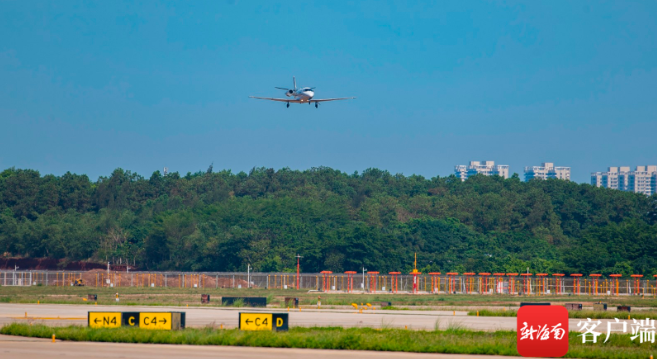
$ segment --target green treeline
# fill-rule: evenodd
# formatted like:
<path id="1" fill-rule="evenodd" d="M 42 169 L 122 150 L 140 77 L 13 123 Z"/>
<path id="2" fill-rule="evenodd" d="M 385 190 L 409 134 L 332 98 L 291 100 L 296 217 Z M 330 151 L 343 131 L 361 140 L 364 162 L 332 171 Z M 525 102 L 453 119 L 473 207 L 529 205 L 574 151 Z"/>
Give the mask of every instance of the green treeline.
<path id="1" fill-rule="evenodd" d="M 41 176 L 37 171 L 10 168 L 0 173 L 0 251 L 5 256 L 46 257 L 70 260 L 103 261 L 107 258 L 135 261 L 138 267 L 156 270 L 245 271 L 248 262 L 257 271 L 291 271 L 296 265 L 295 254 L 301 254 L 303 272 L 361 270 L 363 266 L 372 271 L 411 270 L 414 252 L 418 252 L 418 266 L 422 271 L 491 272 L 537 272 L 657 274 L 657 197 L 605 189 L 559 180 L 522 182 L 515 176 L 507 180 L 497 177 L 477 176 L 463 182 L 452 176 L 427 179 L 421 176 L 394 175 L 374 168 L 352 175 L 322 167 L 303 171 L 255 168 L 248 173 L 213 172 L 212 168 L 182 177 L 177 173 L 164 176 L 158 171 L 147 178 L 119 169 L 93 183 L 86 175 Z"/>

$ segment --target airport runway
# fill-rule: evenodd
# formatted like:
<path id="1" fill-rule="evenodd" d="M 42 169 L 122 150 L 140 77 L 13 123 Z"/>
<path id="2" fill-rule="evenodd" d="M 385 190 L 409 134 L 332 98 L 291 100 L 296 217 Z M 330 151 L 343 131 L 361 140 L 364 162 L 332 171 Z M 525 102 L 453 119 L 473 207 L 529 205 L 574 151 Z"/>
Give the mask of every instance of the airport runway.
<path id="1" fill-rule="evenodd" d="M 393 352 L 351 351 L 304 349 L 239 347 L 217 346 L 164 345 L 146 344 L 93 343 L 87 342 L 64 342 L 58 341 L 54 343 L 47 339 L 24 338 L 0 335 L 0 357 L 4 359 L 38 359 L 58 357 L 63 357 L 77 359 L 113 359 L 128 358 L 151 359 L 169 359 L 192 358 L 196 359 L 213 358 L 226 358 L 247 359 L 256 358 L 279 359 L 326 359 L 338 357 L 342 358 L 365 359 L 390 359 L 394 358 L 409 359 L 496 359 L 509 357 L 484 355 L 436 354 L 428 354 Z"/>
<path id="2" fill-rule="evenodd" d="M 450 325 L 457 325 L 480 330 L 515 329 L 516 322 L 514 317 L 478 317 L 468 316 L 466 311 L 449 312 L 443 311 L 365 311 L 361 314 L 354 310 L 309 309 L 295 310 L 290 309 L 289 318 L 291 326 L 331 326 L 354 327 L 391 327 L 433 330 L 437 324 L 444 330 Z M 238 327 L 238 312 L 243 311 L 274 312 L 288 312 L 284 309 L 203 307 L 127 306 L 109 306 L 53 304 L 0 304 L 0 325 L 15 322 L 23 322 L 43 323 L 49 325 L 86 325 L 87 311 L 186 311 L 186 323 L 188 327 L 223 326 L 227 328 Z"/>
<path id="3" fill-rule="evenodd" d="M 456 311 L 456 315 L 451 311 L 375 311 L 367 310 L 361 314 L 354 310 L 309 309 L 295 310 L 290 309 L 289 315 L 290 326 L 326 326 L 388 328 L 400 328 L 434 330 L 437 326 L 441 329 L 446 329 L 450 326 L 456 326 L 479 330 L 516 330 L 516 317 L 484 317 L 468 316 L 466 311 Z M 86 325 L 87 311 L 182 311 L 186 312 L 186 321 L 187 327 L 223 326 L 228 329 L 238 327 L 238 311 L 279 312 L 288 312 L 285 309 L 202 307 L 126 306 L 115 305 L 111 306 L 53 304 L 0 304 L 0 325 L 15 322 L 23 323 L 28 322 L 59 326 L 76 324 Z M 569 323 L 571 330 L 577 330 L 580 319 L 571 319 Z M 618 319 L 624 319 L 621 313 Z"/>

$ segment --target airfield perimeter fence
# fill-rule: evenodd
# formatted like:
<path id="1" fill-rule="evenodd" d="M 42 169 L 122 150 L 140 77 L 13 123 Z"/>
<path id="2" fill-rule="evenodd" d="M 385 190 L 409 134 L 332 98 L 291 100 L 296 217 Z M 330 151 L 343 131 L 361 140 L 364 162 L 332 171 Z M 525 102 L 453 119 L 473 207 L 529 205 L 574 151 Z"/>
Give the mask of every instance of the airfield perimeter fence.
<path id="1" fill-rule="evenodd" d="M 576 274 L 569 276 L 564 275 L 501 273 L 476 275 L 472 273 L 459 274 L 455 273 L 443 274 L 432 273 L 417 275 L 417 294 L 513 294 L 536 295 L 646 295 L 657 296 L 657 278 L 646 280 L 641 274 L 624 277 L 615 273 L 606 278 L 596 274 L 585 276 Z M 0 286 L 75 286 L 80 279 L 85 286 L 98 287 L 143 287 L 192 288 L 263 288 L 284 290 L 296 288 L 297 277 L 296 273 L 199 272 L 180 272 L 106 271 L 102 270 L 82 271 L 47 271 L 43 270 L 21 271 L 6 271 L 0 271 Z M 413 276 L 398 274 L 385 275 L 374 272 L 364 274 L 353 272 L 349 274 L 333 273 L 302 273 L 299 277 L 299 289 L 341 293 L 413 293 Z"/>

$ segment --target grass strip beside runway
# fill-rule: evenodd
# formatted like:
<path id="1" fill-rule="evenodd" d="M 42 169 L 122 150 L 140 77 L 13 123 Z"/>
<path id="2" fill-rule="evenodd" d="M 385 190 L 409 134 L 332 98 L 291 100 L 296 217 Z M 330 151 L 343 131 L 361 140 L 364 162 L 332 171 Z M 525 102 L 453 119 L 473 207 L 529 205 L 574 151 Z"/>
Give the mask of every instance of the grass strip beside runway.
<path id="1" fill-rule="evenodd" d="M 612 319 L 617 318 L 620 320 L 624 320 L 628 319 L 628 315 L 632 319 L 637 319 L 637 320 L 649 318 L 653 319 L 657 318 L 657 312 L 653 311 L 640 311 L 632 313 L 626 312 L 619 312 L 615 311 L 569 311 L 569 318 L 580 319 L 585 319 L 589 318 L 594 319 Z M 477 316 L 475 315 L 490 317 L 517 317 L 517 310 L 490 310 L 484 309 L 478 311 L 472 310 L 467 312 L 469 316 Z"/>
<path id="2" fill-rule="evenodd" d="M 260 296 L 268 298 L 268 304 L 278 307 L 285 307 L 284 297 L 298 297 L 302 306 L 316 305 L 319 296 L 321 296 L 322 307 L 339 306 L 349 306 L 353 303 L 370 303 L 378 307 L 383 302 L 391 302 L 394 307 L 401 308 L 405 306 L 430 307 L 437 309 L 464 306 L 512 306 L 517 308 L 520 302 L 549 302 L 556 304 L 571 302 L 575 299 L 571 296 L 564 295 L 536 296 L 489 295 L 455 294 L 435 294 L 429 295 L 395 294 L 320 293 L 289 289 L 273 289 L 190 288 L 158 287 L 70 287 L 37 286 L 21 287 L 4 286 L 0 295 L 0 303 L 19 303 L 64 304 L 81 304 L 94 305 L 89 301 L 82 301 L 89 294 L 98 294 L 98 305 L 138 305 L 171 306 L 201 306 L 200 300 L 201 294 L 211 294 L 212 302 L 203 306 L 220 306 L 220 297 L 225 296 Z M 577 299 L 593 302 L 607 302 L 610 308 L 619 305 L 624 305 L 657 308 L 657 297 L 623 296 L 618 297 L 588 296 Z M 116 303 L 114 295 L 120 293 L 120 303 Z M 412 310 L 421 308 L 409 308 Z"/>
<path id="3" fill-rule="evenodd" d="M 50 327 L 42 325 L 30 325 L 14 323 L 0 328 L 0 334 L 45 338 L 50 338 L 54 334 L 60 340 L 127 343 L 212 345 L 296 348 L 390 351 L 431 353 L 476 354 L 518 356 L 516 349 L 516 332 L 512 331 L 489 332 L 450 328 L 445 330 L 423 331 L 392 329 L 317 327 L 312 328 L 294 327 L 288 332 L 273 332 L 269 331 L 247 332 L 234 329 L 219 330 L 212 328 L 195 329 L 191 328 L 179 331 L 161 331 L 141 330 L 137 328 L 95 329 L 80 326 L 58 327 Z M 570 332 L 570 349 L 566 357 L 606 359 L 604 358 L 642 359 L 647 358 L 655 352 L 653 343 L 640 344 L 636 341 L 631 341 L 628 335 L 612 335 L 608 343 L 603 345 L 604 335 L 594 344 L 582 344 L 577 332 Z"/>

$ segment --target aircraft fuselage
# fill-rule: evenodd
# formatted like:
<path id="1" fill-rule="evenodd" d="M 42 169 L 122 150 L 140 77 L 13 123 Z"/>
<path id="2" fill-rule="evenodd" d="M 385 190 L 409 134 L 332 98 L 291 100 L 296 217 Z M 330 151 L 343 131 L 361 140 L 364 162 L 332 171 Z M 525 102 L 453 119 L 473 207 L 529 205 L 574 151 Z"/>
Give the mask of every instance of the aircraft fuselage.
<path id="1" fill-rule="evenodd" d="M 307 88 L 303 88 L 296 91 L 293 94 L 293 95 L 297 101 L 298 100 L 301 102 L 307 102 L 311 100 L 314 96 L 314 91 L 311 89 Z"/>
<path id="2" fill-rule="evenodd" d="M 354 99 L 355 97 L 332 98 L 318 99 L 314 99 L 315 92 L 314 91 L 314 87 L 307 87 L 297 88 L 296 84 L 296 80 L 293 76 L 293 88 L 275 87 L 276 89 L 285 90 L 285 94 L 286 98 L 277 98 L 265 97 L 249 96 L 252 98 L 271 101 L 282 102 L 286 102 L 286 107 L 290 107 L 290 103 L 307 103 L 311 104 L 314 103 L 317 109 L 320 102 L 324 102 L 344 100 Z"/>

